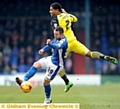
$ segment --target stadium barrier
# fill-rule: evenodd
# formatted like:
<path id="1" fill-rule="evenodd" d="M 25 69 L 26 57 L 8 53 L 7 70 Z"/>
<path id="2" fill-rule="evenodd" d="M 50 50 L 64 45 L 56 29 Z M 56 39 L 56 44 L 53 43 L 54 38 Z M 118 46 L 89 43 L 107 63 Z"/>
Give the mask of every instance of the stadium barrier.
<path id="1" fill-rule="evenodd" d="M 72 81 L 74 85 L 101 85 L 101 76 L 99 75 L 68 75 L 68 78 Z M 20 77 L 22 79 L 24 76 L 24 74 L 18 74 L 14 75 L 1 75 L 0 78 L 0 85 L 3 86 L 13 86 L 17 85 L 15 82 L 15 78 L 18 77 Z M 42 85 L 42 81 L 43 81 L 45 75 L 43 74 L 38 74 L 37 72 L 37 74 L 30 79 L 30 80 L 34 86 L 35 85 L 38 86 L 38 85 Z M 64 83 L 62 79 L 57 75 L 55 79 L 50 83 L 53 85 L 64 85 Z"/>
<path id="2" fill-rule="evenodd" d="M 116 83 L 120 83 L 120 75 L 106 75 L 102 76 L 101 80 L 101 84 L 111 84 L 112 82 L 112 84 Z"/>

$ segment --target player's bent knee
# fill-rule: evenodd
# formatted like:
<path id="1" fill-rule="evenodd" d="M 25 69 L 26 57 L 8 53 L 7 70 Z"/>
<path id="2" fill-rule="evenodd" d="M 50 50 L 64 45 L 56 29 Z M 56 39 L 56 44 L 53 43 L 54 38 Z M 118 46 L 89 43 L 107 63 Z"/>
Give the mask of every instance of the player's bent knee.
<path id="1" fill-rule="evenodd" d="M 65 75 L 65 71 L 66 70 L 62 69 L 59 74 L 60 77 L 63 77 Z"/>
<path id="2" fill-rule="evenodd" d="M 44 79 L 43 84 L 45 86 L 46 86 L 50 84 L 50 81 L 46 79 Z"/>
<path id="3" fill-rule="evenodd" d="M 38 62 L 34 62 L 33 66 L 38 69 L 42 68 L 41 64 Z"/>

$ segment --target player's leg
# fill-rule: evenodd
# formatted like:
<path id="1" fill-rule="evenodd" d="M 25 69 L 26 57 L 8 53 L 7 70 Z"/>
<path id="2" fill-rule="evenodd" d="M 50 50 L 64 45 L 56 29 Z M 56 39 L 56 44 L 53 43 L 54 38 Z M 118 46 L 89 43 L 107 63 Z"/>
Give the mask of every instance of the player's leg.
<path id="1" fill-rule="evenodd" d="M 110 62 L 114 64 L 118 64 L 118 60 L 116 58 L 109 56 L 107 56 L 99 52 L 95 51 L 88 51 L 86 55 L 87 56 L 91 58 L 98 59 L 102 59 Z"/>
<path id="2" fill-rule="evenodd" d="M 68 92 L 69 90 L 73 85 L 73 84 L 74 83 L 70 82 L 65 73 L 65 72 L 64 68 L 59 74 L 64 81 L 66 85 L 65 86 L 64 92 Z M 65 57 L 67 58 L 70 52 L 75 51 L 73 49 L 77 46 L 73 46 L 76 44 L 76 39 L 74 43 L 74 41 L 72 41 L 68 43 L 68 47 L 67 52 Z"/>
<path id="3" fill-rule="evenodd" d="M 86 47 L 78 41 L 76 40 L 77 41 L 73 41 L 72 45 L 74 45 L 72 49 L 73 52 L 80 54 L 84 56 L 85 56 L 95 59 L 103 59 L 110 62 L 114 64 L 118 64 L 118 60 L 116 58 L 109 56 L 107 56 L 97 51 L 91 51 Z"/>
<path id="4" fill-rule="evenodd" d="M 37 62 L 35 62 L 32 67 L 28 70 L 23 79 L 22 81 L 19 77 L 16 77 L 16 83 L 17 81 L 18 85 L 21 85 L 22 82 L 25 81 L 29 80 L 33 75 L 34 77 L 34 74 L 38 71 L 36 70 L 41 68 L 41 64 Z"/>
<path id="5" fill-rule="evenodd" d="M 47 58 L 43 58 L 41 59 L 36 62 L 35 61 L 32 67 L 31 65 L 31 67 L 27 72 L 24 77 L 22 81 L 19 77 L 16 77 L 16 81 L 18 85 L 22 85 L 20 84 L 24 81 L 27 81 L 32 77 L 34 76 L 38 69 L 45 68 L 46 68 L 46 64 Z"/>
<path id="6" fill-rule="evenodd" d="M 73 85 L 73 84 L 74 83 L 70 82 L 65 73 L 65 70 L 63 70 L 65 69 L 61 70 L 59 74 L 60 76 L 64 81 L 66 85 L 65 86 L 64 92 L 68 92 L 69 90 Z"/>
<path id="7" fill-rule="evenodd" d="M 52 99 L 50 98 L 51 92 L 50 80 L 49 80 L 45 78 L 44 79 L 43 84 L 44 88 L 45 96 L 44 104 L 48 104 L 52 103 Z"/>
<path id="8" fill-rule="evenodd" d="M 44 88 L 45 96 L 44 104 L 50 104 L 52 101 L 51 97 L 50 99 L 51 91 L 50 82 L 55 78 L 57 74 L 61 71 L 62 67 L 54 65 L 51 61 L 52 60 L 48 60 L 48 62 L 49 62 L 47 67 L 45 76 L 43 84 Z"/>
<path id="9" fill-rule="evenodd" d="M 68 79 L 64 69 L 62 71 L 61 70 L 59 74 L 60 76 L 63 80 L 65 83 L 65 87 L 64 92 L 68 92 L 69 90 L 73 85 L 73 83 L 68 80 L 70 79 Z M 68 55 L 70 51 L 69 48 L 70 50 L 70 46 L 68 49 L 65 57 L 67 58 Z M 68 45 L 69 47 L 69 44 Z"/>

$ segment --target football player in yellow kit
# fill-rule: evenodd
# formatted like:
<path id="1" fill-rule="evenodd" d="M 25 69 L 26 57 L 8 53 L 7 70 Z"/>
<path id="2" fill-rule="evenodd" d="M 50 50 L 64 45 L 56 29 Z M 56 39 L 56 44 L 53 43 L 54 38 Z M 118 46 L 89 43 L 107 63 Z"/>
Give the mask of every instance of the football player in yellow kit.
<path id="1" fill-rule="evenodd" d="M 66 37 L 68 41 L 68 48 L 66 56 L 67 57 L 70 52 L 72 52 L 85 56 L 96 59 L 103 59 L 108 61 L 114 64 L 118 64 L 118 60 L 117 59 L 113 57 L 107 56 L 97 51 L 91 51 L 84 45 L 77 40 L 71 27 L 72 26 L 72 22 L 76 22 L 78 21 L 77 17 L 73 15 L 66 12 L 59 3 L 55 2 L 56 3 L 52 3 L 50 6 L 50 8 L 49 12 L 52 18 L 51 23 L 51 27 L 52 25 L 53 31 L 57 26 L 61 26 L 64 30 L 64 34 Z M 66 76 L 64 71 L 62 72 L 61 73 L 61 78 L 65 81 L 66 85 L 66 87 L 64 91 L 67 92 L 73 84 L 70 82 L 69 81 L 67 78 L 67 76 Z"/>

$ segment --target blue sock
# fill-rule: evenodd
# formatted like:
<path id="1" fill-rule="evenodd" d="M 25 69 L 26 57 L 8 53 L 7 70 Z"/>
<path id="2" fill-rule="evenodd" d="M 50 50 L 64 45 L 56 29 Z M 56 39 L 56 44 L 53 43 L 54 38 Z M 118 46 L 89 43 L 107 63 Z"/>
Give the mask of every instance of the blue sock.
<path id="1" fill-rule="evenodd" d="M 44 90 L 46 97 L 46 98 L 50 98 L 51 91 L 51 87 L 50 84 L 46 86 L 44 86 Z"/>
<path id="2" fill-rule="evenodd" d="M 35 76 L 33 75 L 37 72 L 37 68 L 36 68 L 33 66 L 32 66 L 25 75 L 24 77 L 24 81 L 30 80 L 29 79 L 33 76 Z"/>

